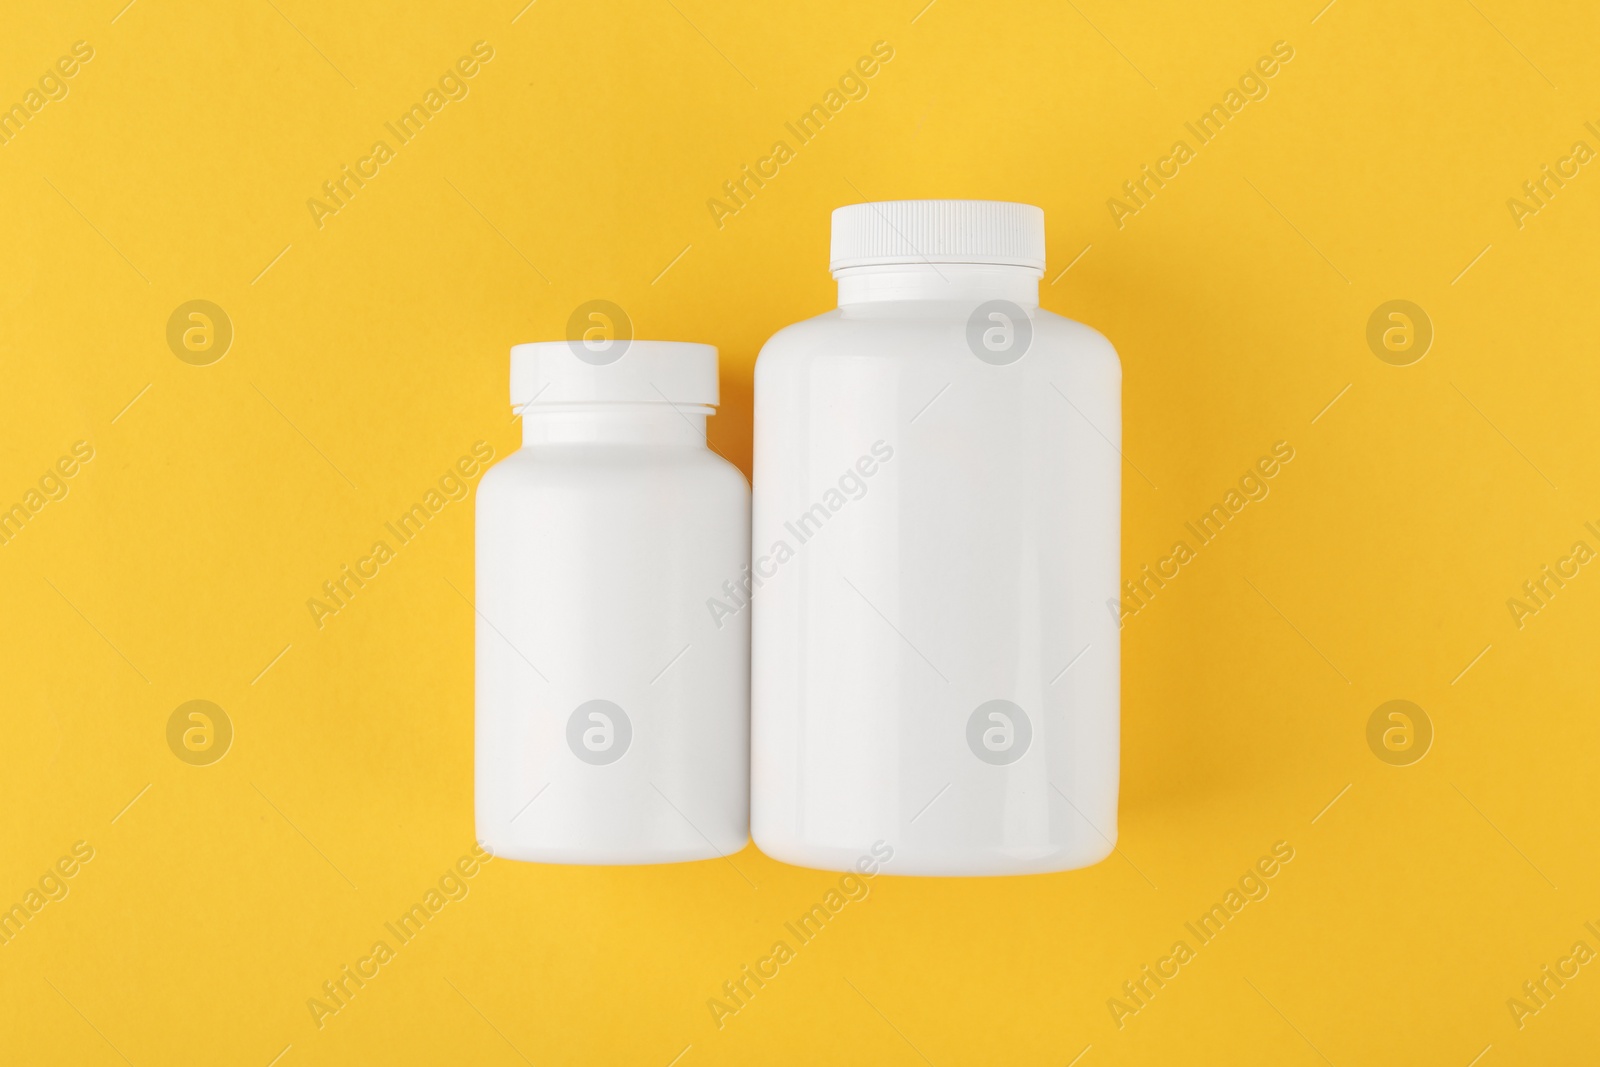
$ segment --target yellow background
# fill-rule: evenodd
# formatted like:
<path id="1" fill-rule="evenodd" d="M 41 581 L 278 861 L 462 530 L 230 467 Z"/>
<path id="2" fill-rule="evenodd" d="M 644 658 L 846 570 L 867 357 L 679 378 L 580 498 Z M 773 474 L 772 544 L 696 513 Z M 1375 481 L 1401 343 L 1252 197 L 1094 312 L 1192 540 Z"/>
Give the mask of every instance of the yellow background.
<path id="1" fill-rule="evenodd" d="M 6 255 L 0 269 L 0 505 L 16 503 L 78 439 L 96 455 L 0 552 L 4 706 L 0 904 L 18 900 L 80 839 L 96 854 L 0 953 L 0 1060 L 9 1063 L 747 1063 L 808 1062 L 1553 1064 L 1600 1058 L 1600 964 L 1590 963 L 1519 1030 L 1505 1002 L 1600 925 L 1595 708 L 1600 566 L 1590 564 L 1519 630 L 1505 602 L 1600 523 L 1596 282 L 1600 181 L 1591 162 L 1520 229 L 1505 203 L 1600 120 L 1600 13 L 1582 2 L 1116 4 L 832 3 L 795 8 L 714 0 L 354 4 L 95 0 L 10 12 L 0 43 L 0 102 L 18 101 L 80 39 L 95 55 L 0 153 Z M 722 349 L 725 401 L 711 443 L 749 470 L 751 365 L 772 331 L 829 308 L 828 210 L 847 201 L 923 197 L 1013 198 L 1045 207 L 1050 241 L 1043 304 L 1107 333 L 1126 365 L 1124 574 L 1156 560 L 1279 439 L 1296 459 L 1125 628 L 1121 852 L 1095 868 L 1056 876 L 972 881 L 881 878 L 720 1030 L 706 1004 L 836 880 L 746 851 L 726 861 L 613 870 L 492 863 L 320 1030 L 306 1001 L 357 959 L 472 843 L 472 562 L 471 505 L 454 502 L 320 630 L 305 604 L 480 439 L 504 456 L 519 440 L 506 400 L 508 346 L 560 335 L 578 303 L 604 297 L 627 308 L 639 336 L 712 341 Z M 1278 840 L 1296 856 L 1221 935 L 1119 1030 L 1106 1005 Z M 895 57 L 745 208 L 718 229 L 705 204 L 880 39 Z M 480 39 L 495 57 L 347 206 L 318 229 L 306 204 Z M 1281 39 L 1295 58 L 1121 230 L 1105 205 Z M 167 748 L 167 717 L 191 698 L 217 702 L 237 731 L 220 763 L 190 767 Z M 167 317 L 192 298 L 225 308 L 236 337 L 219 363 L 191 367 L 167 348 Z M 1391 298 L 1425 308 L 1436 337 L 1419 363 L 1392 367 L 1367 348 L 1367 317 Z M 1420 763 L 1390 767 L 1367 748 L 1367 718 L 1391 698 L 1424 708 L 1436 737 Z"/>

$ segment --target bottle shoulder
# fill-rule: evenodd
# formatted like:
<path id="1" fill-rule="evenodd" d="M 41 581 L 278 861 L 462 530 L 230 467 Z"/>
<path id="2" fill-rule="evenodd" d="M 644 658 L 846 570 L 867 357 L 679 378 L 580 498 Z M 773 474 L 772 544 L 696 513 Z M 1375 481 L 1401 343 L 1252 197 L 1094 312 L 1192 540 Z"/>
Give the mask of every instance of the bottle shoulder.
<path id="1" fill-rule="evenodd" d="M 489 468 L 480 480 L 479 495 L 495 495 L 548 487 L 591 486 L 602 489 L 616 487 L 657 486 L 666 483 L 718 493 L 749 493 L 749 483 L 739 468 L 708 448 L 580 444 L 525 445 Z"/>
<path id="2" fill-rule="evenodd" d="M 970 351 L 968 324 L 977 306 L 967 302 L 924 301 L 838 308 L 780 329 L 764 345 L 755 364 L 758 383 L 761 377 L 820 357 L 843 356 L 924 358 L 944 354 L 959 356 Z M 1120 377 L 1120 361 L 1113 343 L 1093 327 L 1042 308 L 1033 308 L 1028 315 L 1032 335 L 1028 354 L 1047 359 L 1096 364 Z"/>

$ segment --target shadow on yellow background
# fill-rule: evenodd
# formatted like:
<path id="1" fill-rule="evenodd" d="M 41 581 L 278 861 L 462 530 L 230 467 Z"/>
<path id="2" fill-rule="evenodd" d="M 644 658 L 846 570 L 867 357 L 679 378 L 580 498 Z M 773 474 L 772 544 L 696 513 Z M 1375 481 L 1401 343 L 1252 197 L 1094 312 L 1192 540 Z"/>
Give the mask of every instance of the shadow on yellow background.
<path id="1" fill-rule="evenodd" d="M 0 812 L 0 1059 L 17 1063 L 935 1063 L 1549 1064 L 1587 1062 L 1600 1039 L 1600 864 L 1595 857 L 1600 516 L 1595 238 L 1600 231 L 1600 13 L 1581 3 L 1264 4 L 820 4 L 794 10 L 697 0 L 376 5 L 104 0 L 11 14 L 1 47 L 0 183 L 7 245 L 0 287 L 0 590 L 5 712 Z M 751 848 L 725 861 L 629 870 L 486 863 L 472 852 L 472 501 L 447 478 L 463 457 L 504 456 L 519 440 L 505 395 L 510 344 L 560 336 L 574 307 L 602 297 L 625 307 L 640 337 L 712 341 L 722 349 L 725 401 L 711 443 L 749 472 L 751 366 L 767 335 L 830 306 L 828 210 L 849 201 L 923 197 L 1016 199 L 1046 208 L 1050 251 L 1042 302 L 1109 335 L 1126 367 L 1123 808 L 1117 854 L 1085 872 L 1001 880 L 874 879 L 763 985 L 746 976 L 838 877 L 776 864 Z M 423 500 L 431 515 L 352 596 L 325 591 Z M 1283 448 L 1293 453 L 1259 491 L 1240 479 Z M 892 54 L 869 76 L 843 80 L 875 46 Z"/>

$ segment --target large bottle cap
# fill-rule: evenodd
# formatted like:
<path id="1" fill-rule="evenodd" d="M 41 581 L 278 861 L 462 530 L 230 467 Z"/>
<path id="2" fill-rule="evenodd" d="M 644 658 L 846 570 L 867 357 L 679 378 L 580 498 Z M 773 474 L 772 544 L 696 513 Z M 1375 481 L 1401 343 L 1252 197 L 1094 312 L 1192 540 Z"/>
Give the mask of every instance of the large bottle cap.
<path id="1" fill-rule="evenodd" d="M 606 402 L 655 403 L 714 406 L 719 402 L 717 349 L 711 345 L 686 342 L 612 339 L 604 342 L 552 341 L 519 344 L 511 348 L 511 404 L 519 411 L 529 405 Z"/>
<path id="2" fill-rule="evenodd" d="M 911 200 L 854 204 L 833 210 L 830 270 L 887 264 L 962 263 L 1013 265 L 1044 272 L 1045 260 L 1044 212 L 1040 207 L 1021 203 L 968 200 Z"/>

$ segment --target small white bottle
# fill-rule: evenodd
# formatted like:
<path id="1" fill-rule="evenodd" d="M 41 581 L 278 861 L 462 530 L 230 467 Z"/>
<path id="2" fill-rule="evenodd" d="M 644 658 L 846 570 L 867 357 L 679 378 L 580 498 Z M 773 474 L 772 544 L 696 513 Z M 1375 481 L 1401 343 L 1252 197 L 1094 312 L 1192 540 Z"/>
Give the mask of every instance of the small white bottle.
<path id="1" fill-rule="evenodd" d="M 642 864 L 713 858 L 736 852 L 748 842 L 748 610 L 720 616 L 707 609 L 707 598 L 740 579 L 748 562 L 749 488 L 741 472 L 707 447 L 705 424 L 718 401 L 717 352 L 706 344 L 618 340 L 523 344 L 512 348 L 511 399 L 523 420 L 524 446 L 486 472 L 477 499 L 476 823 L 478 839 L 498 857 L 555 863 Z"/>
<path id="2" fill-rule="evenodd" d="M 880 840 L 894 848 L 888 874 L 995 875 L 1065 870 L 1105 858 L 1115 842 L 1119 739 L 1120 363 L 1110 343 L 1096 331 L 1038 307 L 1045 246 L 1042 210 L 1028 205 L 977 201 L 910 201 L 853 205 L 834 212 L 831 268 L 838 282 L 839 309 L 781 330 L 762 349 L 755 372 L 753 718 L 752 834 L 764 853 L 794 864 L 845 871 Z"/>

